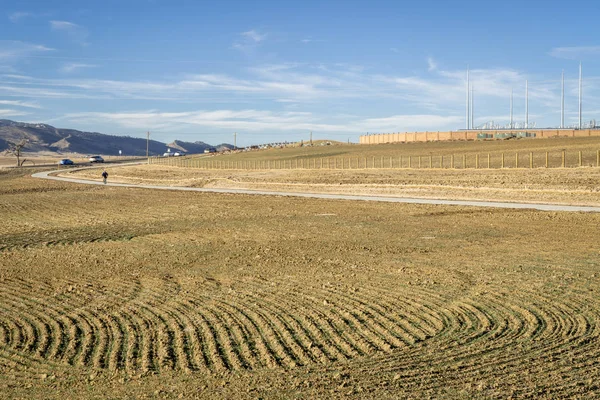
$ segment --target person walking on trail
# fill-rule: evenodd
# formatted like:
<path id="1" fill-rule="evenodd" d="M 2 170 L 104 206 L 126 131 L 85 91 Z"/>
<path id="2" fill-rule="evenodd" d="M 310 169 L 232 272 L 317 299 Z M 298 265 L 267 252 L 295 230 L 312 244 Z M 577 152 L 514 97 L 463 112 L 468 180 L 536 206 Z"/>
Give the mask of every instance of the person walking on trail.
<path id="1" fill-rule="evenodd" d="M 103 170 L 102 176 L 103 178 L 103 183 L 106 184 L 107 182 L 108 174 L 106 170 Z"/>

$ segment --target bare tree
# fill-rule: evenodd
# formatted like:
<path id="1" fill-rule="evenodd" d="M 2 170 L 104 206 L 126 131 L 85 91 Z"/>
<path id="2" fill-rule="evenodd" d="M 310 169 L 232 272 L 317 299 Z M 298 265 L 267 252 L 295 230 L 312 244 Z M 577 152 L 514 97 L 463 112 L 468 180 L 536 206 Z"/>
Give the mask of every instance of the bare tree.
<path id="1" fill-rule="evenodd" d="M 27 139 L 22 139 L 22 140 L 16 143 L 12 142 L 9 143 L 9 146 L 5 153 L 6 154 L 8 154 L 16 156 L 17 160 L 17 167 L 21 167 L 26 160 L 26 159 L 21 160 L 22 152 L 26 145 L 27 145 L 28 141 Z"/>

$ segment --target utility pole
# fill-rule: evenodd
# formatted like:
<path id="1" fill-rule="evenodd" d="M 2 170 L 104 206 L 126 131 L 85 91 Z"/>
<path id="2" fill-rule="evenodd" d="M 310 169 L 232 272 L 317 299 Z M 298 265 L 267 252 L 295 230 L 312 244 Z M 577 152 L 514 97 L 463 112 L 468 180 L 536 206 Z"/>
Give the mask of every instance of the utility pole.
<path id="1" fill-rule="evenodd" d="M 474 129 L 474 85 L 471 85 L 470 98 L 470 125 L 471 129 Z"/>
<path id="2" fill-rule="evenodd" d="M 582 127 L 582 65 L 580 61 L 579 72 L 579 128 L 581 131 Z"/>
<path id="3" fill-rule="evenodd" d="M 237 148 L 237 134 L 238 133 L 234 132 L 234 150 L 238 149 Z"/>
<path id="4" fill-rule="evenodd" d="M 149 165 L 149 139 L 150 133 L 151 132 L 147 131 L 147 147 L 146 152 L 147 162 Z"/>
<path id="5" fill-rule="evenodd" d="M 513 90 L 511 87 L 510 104 L 510 128 L 512 131 L 513 127 Z"/>
<path id="6" fill-rule="evenodd" d="M 564 128 L 564 69 L 562 70 L 561 89 L 561 126 L 560 124 L 561 129 Z"/>
<path id="7" fill-rule="evenodd" d="M 469 125 L 470 116 L 470 98 L 469 94 L 470 90 L 469 75 L 469 67 L 467 66 L 466 87 L 466 128 L 468 131 L 470 124 Z"/>
<path id="8" fill-rule="evenodd" d="M 526 115 L 525 128 L 528 129 L 528 80 L 526 80 Z"/>

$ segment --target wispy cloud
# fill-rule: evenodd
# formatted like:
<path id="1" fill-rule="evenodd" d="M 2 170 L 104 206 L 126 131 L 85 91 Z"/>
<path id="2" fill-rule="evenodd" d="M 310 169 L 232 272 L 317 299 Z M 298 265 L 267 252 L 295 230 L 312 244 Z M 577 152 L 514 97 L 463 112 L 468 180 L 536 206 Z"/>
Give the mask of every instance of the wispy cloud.
<path id="1" fill-rule="evenodd" d="M 109 121 L 114 123 L 125 129 L 144 129 L 150 125 L 158 129 L 167 129 L 173 131 L 181 130 L 185 131 L 196 130 L 239 130 L 259 132 L 302 131 L 313 130 L 323 132 L 345 132 L 358 133 L 368 131 L 393 131 L 407 129 L 413 129 L 427 123 L 433 128 L 447 128 L 449 124 L 454 124 L 460 121 L 460 117 L 448 117 L 433 115 L 398 115 L 386 118 L 362 119 L 346 115 L 342 123 L 328 123 L 323 121 L 321 117 L 309 112 L 277 112 L 249 109 L 243 110 L 219 110 L 209 111 L 205 110 L 171 113 L 152 110 L 137 112 L 109 113 L 102 113 L 94 112 L 65 114 L 60 120 L 92 125 Z"/>
<path id="2" fill-rule="evenodd" d="M 9 15 L 9 19 L 14 23 L 16 23 L 25 18 L 33 16 L 33 14 L 29 12 L 14 12 Z"/>
<path id="3" fill-rule="evenodd" d="M 70 73 L 80 69 L 93 68 L 97 67 L 97 65 L 81 63 L 68 63 L 63 65 L 60 69 L 61 72 L 66 73 Z"/>
<path id="4" fill-rule="evenodd" d="M 0 62 L 12 62 L 25 57 L 41 53 L 53 51 L 54 49 L 41 45 L 18 41 L 4 40 L 0 40 Z"/>
<path id="5" fill-rule="evenodd" d="M 0 116 L 3 117 L 10 117 L 27 115 L 29 114 L 28 112 L 20 111 L 21 110 L 5 109 L 0 109 Z"/>
<path id="6" fill-rule="evenodd" d="M 432 57 L 428 57 L 427 61 L 428 65 L 428 71 L 431 72 L 437 69 L 437 65 L 435 61 Z"/>
<path id="7" fill-rule="evenodd" d="M 231 47 L 246 53 L 251 52 L 259 46 L 261 42 L 265 41 L 268 35 L 265 33 L 261 33 L 253 29 L 251 30 L 240 33 L 238 38 Z"/>
<path id="8" fill-rule="evenodd" d="M 88 34 L 88 30 L 84 27 L 68 21 L 51 20 L 50 25 L 52 30 L 65 33 L 72 41 L 79 44 L 86 47 L 89 43 L 87 42 Z"/>
<path id="9" fill-rule="evenodd" d="M 42 108 L 39 104 L 34 103 L 19 101 L 4 100 L 0 100 L 0 105 L 5 105 L 22 107 L 29 108 L 40 109 Z"/>
<path id="10" fill-rule="evenodd" d="M 258 43 L 266 39 L 267 35 L 268 34 L 262 34 L 254 30 L 250 30 L 250 31 L 243 32 L 241 35 L 244 37 L 248 38 L 250 40 Z"/>
<path id="11" fill-rule="evenodd" d="M 549 54 L 554 57 L 559 58 L 573 60 L 580 60 L 587 57 L 593 56 L 595 57 L 600 56 L 600 46 L 575 46 L 573 47 L 557 47 L 552 49 Z"/>

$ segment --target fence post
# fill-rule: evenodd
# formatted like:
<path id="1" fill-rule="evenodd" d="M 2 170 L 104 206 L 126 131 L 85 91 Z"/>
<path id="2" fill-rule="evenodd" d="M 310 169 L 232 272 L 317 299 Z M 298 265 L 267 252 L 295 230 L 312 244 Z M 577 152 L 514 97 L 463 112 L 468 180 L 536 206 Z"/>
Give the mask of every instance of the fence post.
<path id="1" fill-rule="evenodd" d="M 530 169 L 534 168 L 533 167 L 533 152 L 530 152 Z"/>
<path id="2" fill-rule="evenodd" d="M 582 167 L 582 151 L 579 151 L 579 167 Z"/>
<path id="3" fill-rule="evenodd" d="M 440 169 L 443 169 L 443 155 L 441 155 L 440 158 Z"/>
<path id="4" fill-rule="evenodd" d="M 519 168 L 519 163 L 518 165 L 519 160 L 518 153 L 517 151 L 515 154 L 515 168 Z"/>
<path id="5" fill-rule="evenodd" d="M 565 150 L 563 150 L 562 153 L 562 160 L 561 164 L 562 168 L 565 168 Z"/>
<path id="6" fill-rule="evenodd" d="M 505 155 L 506 154 L 502 153 L 501 162 L 501 168 L 503 169 L 505 166 Z"/>
<path id="7" fill-rule="evenodd" d="M 487 158 L 487 168 L 489 169 L 491 168 L 490 157 L 490 153 L 488 153 Z"/>
<path id="8" fill-rule="evenodd" d="M 432 157 L 430 154 L 429 159 L 429 167 L 431 170 L 432 166 Z"/>
<path id="9" fill-rule="evenodd" d="M 476 154 L 476 169 L 479 169 L 479 154 Z"/>
<path id="10" fill-rule="evenodd" d="M 420 156 L 419 155 L 418 162 L 418 167 L 421 168 L 421 161 L 422 157 Z"/>
<path id="11" fill-rule="evenodd" d="M 549 162 L 548 150 L 547 152 L 546 150 L 545 157 L 545 167 L 548 168 Z"/>
<path id="12" fill-rule="evenodd" d="M 600 150 L 597 150 L 597 167 L 600 167 Z"/>
<path id="13" fill-rule="evenodd" d="M 454 156 L 452 153 L 451 158 L 451 163 L 450 168 L 453 169 L 454 169 Z"/>
<path id="14" fill-rule="evenodd" d="M 466 154 L 463 154 L 463 169 L 466 169 L 467 168 L 466 163 Z"/>
<path id="15" fill-rule="evenodd" d="M 372 159 L 373 165 L 373 169 L 375 169 L 375 157 L 374 155 Z"/>

